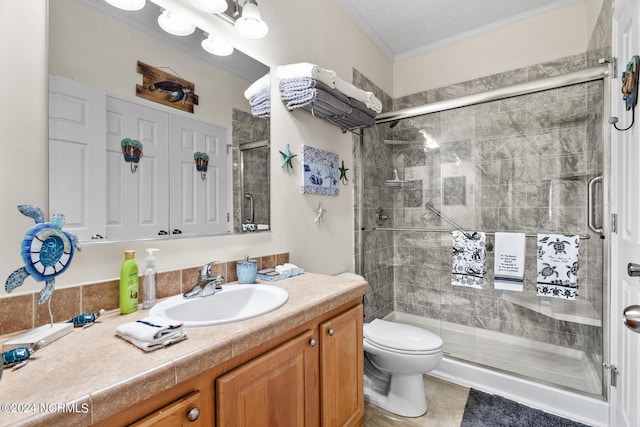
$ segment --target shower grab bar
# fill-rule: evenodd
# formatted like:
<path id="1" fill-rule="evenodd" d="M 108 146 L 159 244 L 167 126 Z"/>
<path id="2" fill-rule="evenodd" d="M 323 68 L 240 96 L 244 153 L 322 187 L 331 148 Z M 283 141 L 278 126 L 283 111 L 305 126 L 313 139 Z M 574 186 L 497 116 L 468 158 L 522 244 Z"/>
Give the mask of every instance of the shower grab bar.
<path id="1" fill-rule="evenodd" d="M 602 183 L 603 177 L 602 175 L 594 177 L 590 180 L 588 184 L 587 199 L 587 211 L 588 227 L 593 231 L 597 233 L 602 234 L 604 228 L 595 226 L 595 214 L 593 198 L 594 196 L 594 190 L 595 186 L 598 182 Z"/>
<path id="2" fill-rule="evenodd" d="M 461 231 L 465 231 L 464 230 L 463 228 L 436 209 L 431 202 L 427 202 L 424 207 L 429 209 L 435 213 L 444 220 L 455 227 L 456 228 Z"/>
<path id="3" fill-rule="evenodd" d="M 407 231 L 430 232 L 446 232 L 451 233 L 456 230 L 446 229 L 432 229 L 422 228 L 400 227 L 373 227 L 368 231 Z M 498 232 L 515 233 L 519 233 L 519 231 L 514 231 L 510 230 L 504 231 L 497 231 L 494 230 L 490 231 L 485 231 L 485 234 L 491 236 Z M 590 239 L 592 235 L 588 234 L 582 234 L 578 236 L 581 239 Z M 525 237 L 537 237 L 539 234 L 525 233 Z M 469 231 L 468 229 L 463 231 Z"/>

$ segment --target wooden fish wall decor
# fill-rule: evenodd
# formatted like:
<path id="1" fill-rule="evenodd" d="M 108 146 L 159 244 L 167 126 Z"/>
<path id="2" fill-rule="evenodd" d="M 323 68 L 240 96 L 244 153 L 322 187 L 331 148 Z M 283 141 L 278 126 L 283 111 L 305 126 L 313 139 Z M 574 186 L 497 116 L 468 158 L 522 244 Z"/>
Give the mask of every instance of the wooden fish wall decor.
<path id="1" fill-rule="evenodd" d="M 191 113 L 193 113 L 193 105 L 198 105 L 199 97 L 195 93 L 195 85 L 179 77 L 170 74 L 139 61 L 137 63 L 137 72 L 143 75 L 143 85 L 136 85 L 136 96 Z"/>

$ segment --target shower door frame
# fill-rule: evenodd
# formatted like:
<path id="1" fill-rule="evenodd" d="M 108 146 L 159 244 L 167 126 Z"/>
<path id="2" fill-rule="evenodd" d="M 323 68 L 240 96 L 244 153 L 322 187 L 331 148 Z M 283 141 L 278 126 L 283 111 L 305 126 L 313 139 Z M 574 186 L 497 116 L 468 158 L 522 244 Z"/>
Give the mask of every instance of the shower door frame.
<path id="1" fill-rule="evenodd" d="M 546 78 L 464 96 L 380 114 L 376 118 L 376 125 L 403 119 L 480 104 L 572 85 L 602 80 L 603 86 L 602 136 L 603 140 L 602 221 L 600 237 L 603 241 L 602 296 L 602 397 L 607 402 L 609 394 L 610 372 L 606 369 L 610 362 L 610 326 L 609 322 L 610 306 L 610 256 L 611 252 L 609 235 L 611 231 L 610 222 L 611 215 L 610 190 L 611 164 L 610 141 L 610 127 L 603 118 L 610 116 L 610 65 L 606 63 L 595 67 Z M 364 132 L 362 128 L 358 134 L 359 163 L 357 202 L 359 227 L 357 227 L 358 255 L 357 269 L 359 274 L 364 275 L 364 246 L 362 237 L 364 220 Z M 393 227 L 387 227 L 386 230 L 393 230 Z"/>

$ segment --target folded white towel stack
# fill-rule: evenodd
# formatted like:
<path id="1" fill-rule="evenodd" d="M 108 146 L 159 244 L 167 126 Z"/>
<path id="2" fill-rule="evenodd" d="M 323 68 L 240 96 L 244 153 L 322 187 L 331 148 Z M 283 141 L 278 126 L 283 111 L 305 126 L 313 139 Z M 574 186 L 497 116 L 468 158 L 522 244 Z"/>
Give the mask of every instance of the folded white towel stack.
<path id="1" fill-rule="evenodd" d="M 500 290 L 519 291 L 523 291 L 525 247 L 525 233 L 507 233 L 495 232 L 495 239 L 494 276 L 494 288 Z"/>
<path id="2" fill-rule="evenodd" d="M 577 277 L 579 266 L 579 236 L 575 235 L 539 234 L 537 239 L 538 245 L 537 274 L 537 295 L 559 298 L 563 299 L 574 300 L 578 294 L 578 286 Z"/>
<path id="3" fill-rule="evenodd" d="M 344 81 L 336 76 L 335 89 L 347 96 L 362 102 L 370 109 L 379 114 L 382 110 L 382 103 L 372 92 L 363 90 L 350 83 Z"/>
<path id="4" fill-rule="evenodd" d="M 486 236 L 484 232 L 477 232 L 459 231 L 453 231 L 452 276 L 452 285 L 478 288 L 482 288 L 484 283 L 484 277 L 486 273 Z"/>
<path id="5" fill-rule="evenodd" d="M 257 80 L 246 89 L 244 93 L 244 97 L 249 100 L 254 96 L 265 90 L 270 89 L 271 79 L 270 73 L 264 74 L 264 76 Z"/>
<path id="6" fill-rule="evenodd" d="M 147 317 L 136 321 L 123 324 L 116 329 L 116 335 L 121 338 L 129 342 L 146 351 L 152 351 L 186 339 L 187 335 L 180 322 L 172 322 L 168 320 L 157 317 Z"/>
<path id="7" fill-rule="evenodd" d="M 335 84 L 337 76 L 336 71 L 325 69 L 314 64 L 313 64 L 303 62 L 277 66 L 277 73 L 279 80 L 305 77 L 309 77 L 320 81 L 332 88 L 335 88 Z"/>

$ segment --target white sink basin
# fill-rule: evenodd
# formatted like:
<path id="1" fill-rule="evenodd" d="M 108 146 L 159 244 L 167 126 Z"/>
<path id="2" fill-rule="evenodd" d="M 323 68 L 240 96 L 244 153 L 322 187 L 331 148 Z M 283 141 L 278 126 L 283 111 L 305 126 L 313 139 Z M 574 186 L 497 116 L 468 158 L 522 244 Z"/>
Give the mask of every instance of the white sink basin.
<path id="1" fill-rule="evenodd" d="M 288 299 L 288 294 L 286 290 L 275 286 L 252 284 L 240 284 L 238 285 L 222 285 L 223 290 L 209 296 L 190 299 L 186 299 L 181 295 L 175 296 L 161 302 L 151 308 L 150 315 L 164 318 L 174 321 L 182 322 L 185 327 L 194 327 L 215 325 L 239 321 L 262 315 L 281 307 Z"/>

